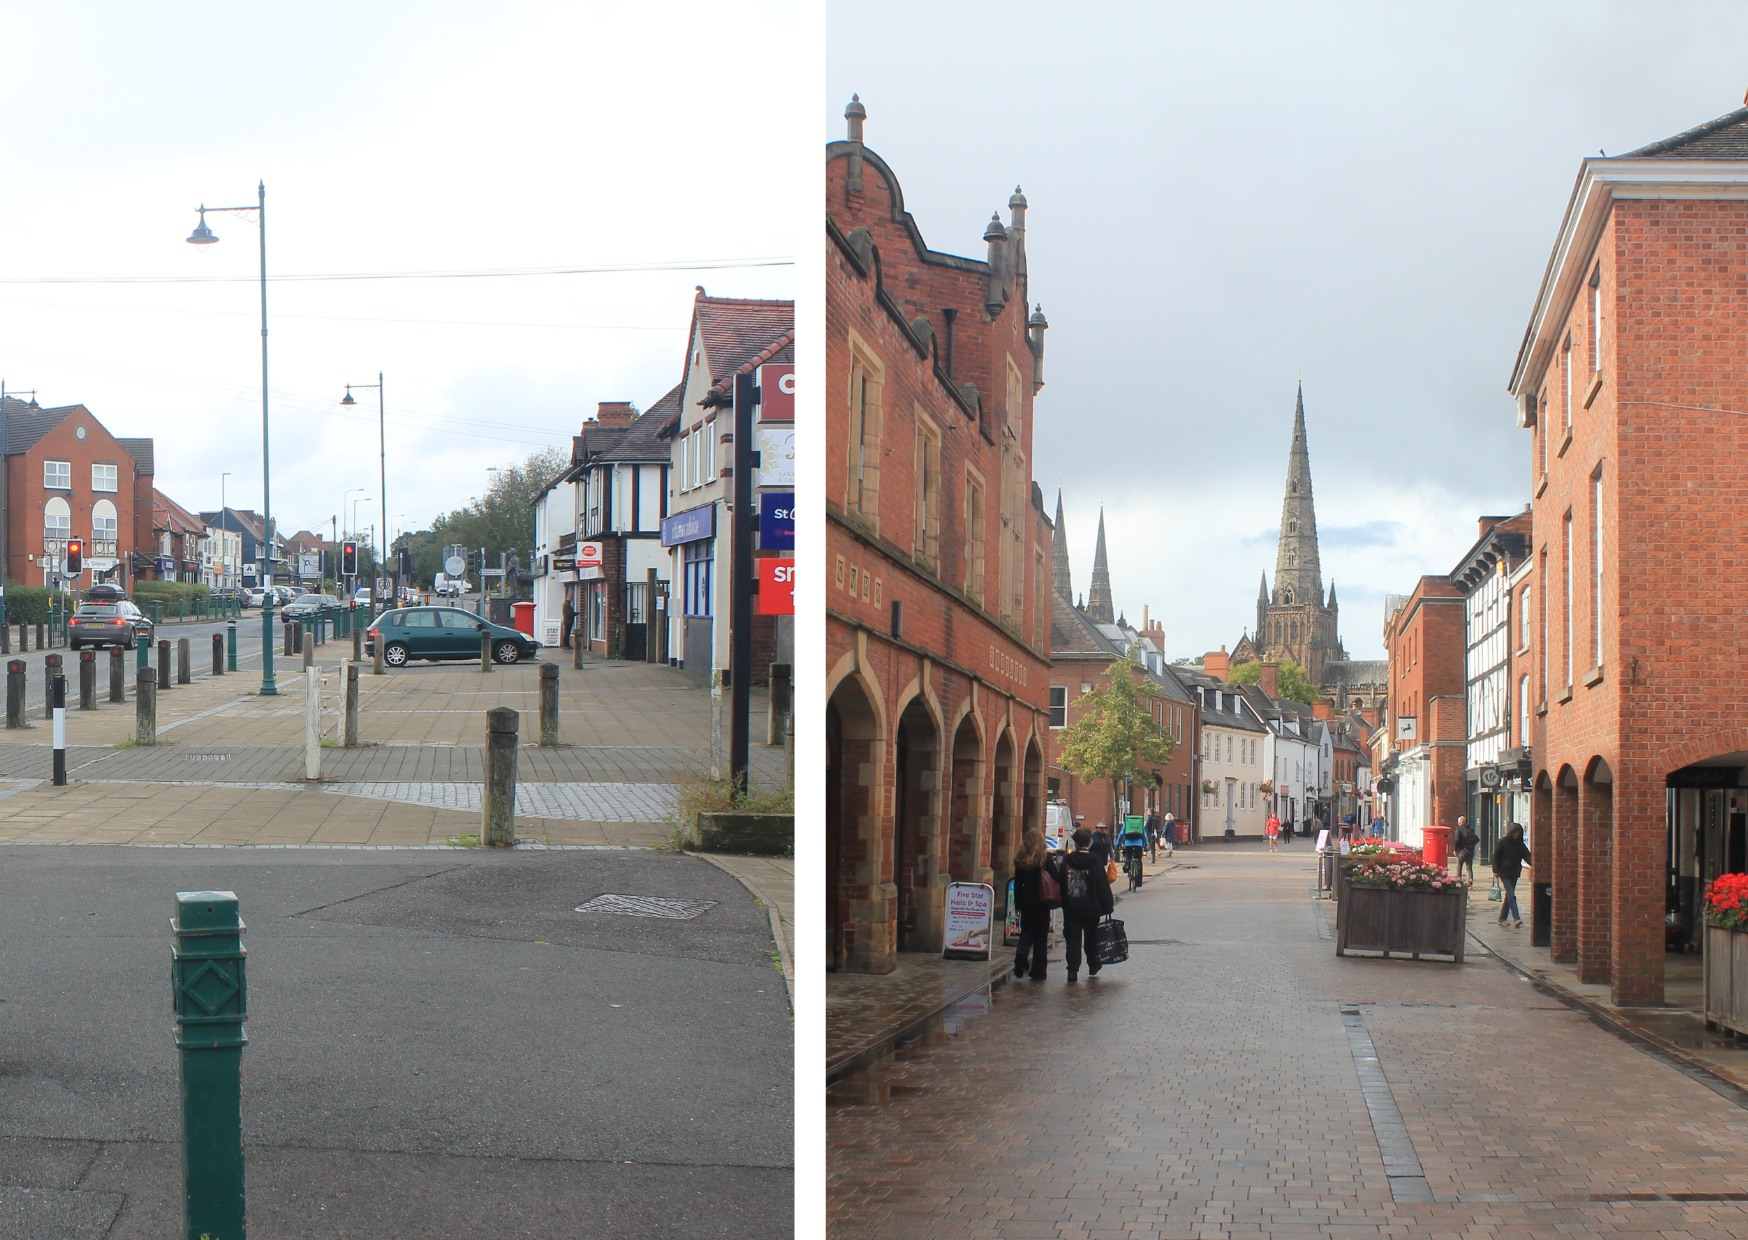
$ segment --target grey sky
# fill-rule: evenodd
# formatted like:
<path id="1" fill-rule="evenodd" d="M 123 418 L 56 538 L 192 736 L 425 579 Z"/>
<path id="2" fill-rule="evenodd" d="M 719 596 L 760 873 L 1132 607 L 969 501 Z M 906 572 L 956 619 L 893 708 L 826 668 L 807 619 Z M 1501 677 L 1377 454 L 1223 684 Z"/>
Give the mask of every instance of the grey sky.
<path id="1" fill-rule="evenodd" d="M 1603 150 L 1616 155 L 1740 107 L 1748 84 L 1748 6 L 1738 4 L 1416 3 L 1031 4 L 883 3 L 880 23 L 861 21 L 866 6 L 835 2 L 828 11 L 827 134 L 842 136 L 841 107 L 856 90 L 868 108 L 867 142 L 891 163 L 931 246 L 980 257 L 982 225 L 1020 182 L 1030 203 L 1027 242 L 1033 291 L 1051 322 L 1033 458 L 1049 507 L 1063 485 L 1077 591 L 1087 588 L 1099 503 L 1104 502 L 1117 605 L 1137 620 L 1144 603 L 1163 613 L 1173 657 L 1231 645 L 1253 621 L 1260 573 L 1272 572 L 1296 381 L 1302 373 L 1325 578 L 1338 586 L 1343 640 L 1354 657 L 1381 657 L 1382 595 L 1408 591 L 1421 573 L 1446 573 L 1475 538 L 1477 515 L 1518 511 L 1529 499 L 1527 432 L 1518 432 L 1505 386 L 1580 159 Z"/>
<path id="2" fill-rule="evenodd" d="M 803 104 L 783 75 L 745 75 L 732 92 L 716 84 L 723 64 L 782 62 L 792 56 L 791 5 L 783 0 L 660 4 L 325 0 L 188 8 L 110 0 L 70 4 L 15 0 L 4 8 L 0 103 L 7 119 L 0 278 L 226 275 L 242 282 L 144 285 L 0 283 L 0 375 L 13 390 L 35 387 L 44 404 L 85 403 L 115 434 L 155 436 L 159 487 L 188 508 L 215 507 L 224 470 L 232 504 L 261 503 L 256 227 L 234 214 L 209 217 L 220 245 L 186 246 L 197 207 L 250 204 L 266 179 L 270 274 L 472 270 L 792 256 L 793 220 L 761 201 L 712 189 L 736 161 L 757 162 L 761 194 L 792 198 L 803 189 L 792 160 L 756 160 L 756 148 L 791 147 Z M 377 497 L 376 393 L 361 392 L 356 413 L 338 408 L 345 384 L 388 376 L 389 515 L 414 528 L 483 490 L 489 467 L 568 440 L 598 400 L 629 399 L 646 408 L 680 378 L 694 284 L 720 295 L 791 297 L 792 269 L 773 266 L 732 270 L 270 285 L 275 511 L 287 532 L 338 514 L 347 487 Z M 383 520 L 375 504 L 358 505 L 360 524 Z"/>

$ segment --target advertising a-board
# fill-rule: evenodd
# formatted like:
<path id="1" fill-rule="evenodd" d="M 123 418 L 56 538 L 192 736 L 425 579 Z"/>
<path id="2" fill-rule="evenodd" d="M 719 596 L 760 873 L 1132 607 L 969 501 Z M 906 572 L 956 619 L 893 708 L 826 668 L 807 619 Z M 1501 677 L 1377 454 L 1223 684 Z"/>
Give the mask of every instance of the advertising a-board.
<path id="1" fill-rule="evenodd" d="M 993 889 L 989 884 L 953 883 L 948 886 L 946 894 L 946 937 L 943 958 L 989 960 L 993 925 Z"/>

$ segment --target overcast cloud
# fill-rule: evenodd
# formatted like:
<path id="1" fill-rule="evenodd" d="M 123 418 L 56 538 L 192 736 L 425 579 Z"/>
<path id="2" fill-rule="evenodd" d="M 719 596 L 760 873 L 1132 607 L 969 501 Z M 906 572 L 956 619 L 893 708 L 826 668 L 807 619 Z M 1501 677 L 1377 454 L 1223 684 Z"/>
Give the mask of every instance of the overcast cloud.
<path id="1" fill-rule="evenodd" d="M 186 246 L 199 206 L 247 205 L 267 182 L 269 274 L 471 270 L 792 256 L 793 218 L 768 204 L 802 192 L 793 160 L 760 157 L 770 146 L 789 150 L 804 105 L 783 73 L 740 73 L 732 90 L 718 84 L 725 64 L 783 65 L 795 52 L 785 0 L 650 5 L 504 0 L 490 5 L 429 0 L 181 6 L 102 0 L 73 4 L 10 0 L 0 21 L 8 53 L 0 77 L 7 143 L 0 211 L 0 378 L 50 404 L 84 403 L 116 435 L 155 437 L 158 486 L 190 509 L 217 506 L 222 472 L 234 506 L 261 504 L 257 229 L 236 214 L 209 217 L 219 245 Z M 387 375 L 389 517 L 412 529 L 481 492 L 487 472 L 547 445 L 563 446 L 601 399 L 651 404 L 681 377 L 694 284 L 721 296 L 792 297 L 790 267 L 270 285 L 274 509 L 285 532 L 329 522 L 348 487 L 378 497 L 376 392 L 360 392 L 355 412 L 337 406 L 345 385 Z M 22 277 L 236 276 L 241 282 L 182 284 L 14 283 Z M 757 177 L 757 195 L 721 192 L 734 168 Z M 360 524 L 382 523 L 375 503 L 357 505 Z"/>
<path id="2" fill-rule="evenodd" d="M 867 142 L 893 166 L 930 245 L 979 257 L 983 224 L 1019 182 L 1027 193 L 1031 291 L 1051 322 L 1033 455 L 1049 509 L 1062 486 L 1077 590 L 1087 586 L 1100 502 L 1104 503 L 1116 603 L 1136 620 L 1145 604 L 1162 613 L 1173 657 L 1231 645 L 1253 623 L 1260 573 L 1273 570 L 1296 382 L 1302 374 L 1325 582 L 1338 586 L 1343 640 L 1354 658 L 1381 658 L 1382 598 L 1451 568 L 1476 537 L 1476 516 L 1517 512 L 1529 501 L 1527 432 L 1518 432 L 1505 386 L 1581 158 L 1628 151 L 1740 107 L 1748 84 L 1748 5 L 1665 3 L 886 4 L 880 23 L 861 21 L 865 4 L 834 3 L 828 10 L 828 135 L 842 136 L 841 107 L 855 90 L 868 107 Z"/>

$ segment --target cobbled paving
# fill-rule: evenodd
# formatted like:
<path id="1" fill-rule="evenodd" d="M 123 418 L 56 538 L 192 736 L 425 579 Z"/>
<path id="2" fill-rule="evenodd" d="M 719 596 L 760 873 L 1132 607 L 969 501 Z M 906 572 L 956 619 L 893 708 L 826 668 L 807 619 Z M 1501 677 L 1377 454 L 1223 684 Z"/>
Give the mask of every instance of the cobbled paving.
<path id="1" fill-rule="evenodd" d="M 1193 851 L 1198 867 L 1156 879 L 1118 906 L 1133 945 L 1129 961 L 1068 986 L 1058 952 L 1047 982 L 1005 982 L 931 1031 L 828 1092 L 828 1204 L 833 1240 L 865 1237 L 1111 1240 L 1235 1237 L 1705 1237 L 1748 1237 L 1748 1194 L 1748 1110 L 1599 1028 L 1479 951 L 1464 964 L 1337 957 L 1306 908 L 1311 856 L 1304 845 L 1272 857 L 1257 847 L 1208 845 Z M 1411 1152 L 1425 1181 L 1424 1201 L 1391 1186 Z M 1377 1065 L 1359 1070 L 1367 1038 Z"/>
<path id="2" fill-rule="evenodd" d="M 516 813 L 531 817 L 596 822 L 660 822 L 676 813 L 679 789 L 675 784 L 591 782 L 580 783 L 518 783 L 516 791 Z M 355 797 L 477 812 L 482 808 L 482 785 L 474 783 L 346 783 L 332 786 L 324 790 Z"/>

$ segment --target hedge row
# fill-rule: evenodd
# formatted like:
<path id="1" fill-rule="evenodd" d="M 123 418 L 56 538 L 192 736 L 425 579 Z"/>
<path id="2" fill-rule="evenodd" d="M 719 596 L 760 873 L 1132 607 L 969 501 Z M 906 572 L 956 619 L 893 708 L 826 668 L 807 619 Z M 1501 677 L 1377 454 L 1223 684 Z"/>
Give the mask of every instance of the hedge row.
<path id="1" fill-rule="evenodd" d="M 149 580 L 134 582 L 131 595 L 134 601 L 141 604 L 155 600 L 172 605 L 179 600 L 191 604 L 198 599 L 205 599 L 210 593 L 210 588 L 203 584 L 170 581 Z"/>

